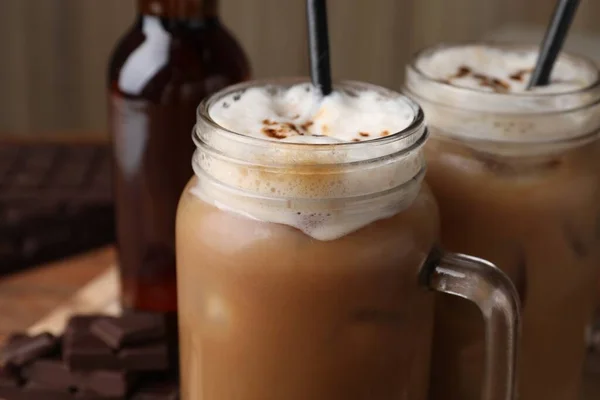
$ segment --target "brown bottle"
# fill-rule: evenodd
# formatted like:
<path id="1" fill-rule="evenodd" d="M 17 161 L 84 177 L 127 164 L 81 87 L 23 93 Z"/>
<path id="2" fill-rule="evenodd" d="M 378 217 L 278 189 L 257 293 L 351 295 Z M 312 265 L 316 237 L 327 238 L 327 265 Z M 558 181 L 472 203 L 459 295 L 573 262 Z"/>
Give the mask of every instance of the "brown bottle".
<path id="1" fill-rule="evenodd" d="M 122 286 L 122 303 L 125 308 L 161 312 L 176 311 L 177 304 L 174 243 L 176 209 L 180 194 L 192 174 L 191 159 L 194 148 L 191 138 L 196 108 L 204 97 L 228 85 L 248 79 L 250 72 L 245 53 L 219 20 L 216 0 L 138 0 L 138 16 L 133 26 L 119 42 L 110 61 L 109 76 L 110 127 L 114 144 L 114 180 L 115 184 L 117 237 Z"/>

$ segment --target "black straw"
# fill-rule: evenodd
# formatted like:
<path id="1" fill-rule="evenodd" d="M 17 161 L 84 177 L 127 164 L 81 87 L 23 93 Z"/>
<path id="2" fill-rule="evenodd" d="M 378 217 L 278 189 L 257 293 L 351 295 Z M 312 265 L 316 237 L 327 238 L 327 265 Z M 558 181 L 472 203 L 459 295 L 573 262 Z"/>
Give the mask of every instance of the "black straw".
<path id="1" fill-rule="evenodd" d="M 311 74 L 313 85 L 320 89 L 321 93 L 325 96 L 330 94 L 332 89 L 328 30 L 326 0 L 307 0 L 307 12 Z"/>
<path id="2" fill-rule="evenodd" d="M 544 86 L 549 84 L 551 74 L 556 60 L 560 52 L 577 9 L 580 0 L 558 0 L 554 12 L 553 16 L 542 43 L 535 69 L 531 77 L 528 87 L 530 89 L 536 86 Z"/>

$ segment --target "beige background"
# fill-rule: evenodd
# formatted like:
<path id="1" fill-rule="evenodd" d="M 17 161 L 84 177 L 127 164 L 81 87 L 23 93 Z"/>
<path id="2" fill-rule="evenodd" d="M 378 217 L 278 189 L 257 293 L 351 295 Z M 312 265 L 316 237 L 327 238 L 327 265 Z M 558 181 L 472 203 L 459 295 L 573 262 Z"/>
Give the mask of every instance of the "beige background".
<path id="1" fill-rule="evenodd" d="M 104 88 L 106 64 L 111 49 L 118 38 L 134 20 L 134 0 L 0 0 L 0 133 L 47 134 L 54 132 L 105 132 Z M 402 83 L 404 64 L 412 52 L 423 46 L 440 41 L 479 39 L 499 30 L 502 37 L 520 37 L 526 34 L 505 27 L 509 25 L 543 26 L 551 13 L 555 0 L 329 0 L 329 12 L 333 67 L 336 79 L 350 78 L 369 81 L 399 89 Z M 220 0 L 223 19 L 240 40 L 251 58 L 255 77 L 307 74 L 304 8 L 304 0 Z M 574 27 L 576 33 L 592 34 L 599 30 L 600 0 L 583 0 Z M 587 38 L 590 48 L 600 48 L 600 42 Z M 527 32 L 527 38 L 536 40 L 540 31 Z"/>

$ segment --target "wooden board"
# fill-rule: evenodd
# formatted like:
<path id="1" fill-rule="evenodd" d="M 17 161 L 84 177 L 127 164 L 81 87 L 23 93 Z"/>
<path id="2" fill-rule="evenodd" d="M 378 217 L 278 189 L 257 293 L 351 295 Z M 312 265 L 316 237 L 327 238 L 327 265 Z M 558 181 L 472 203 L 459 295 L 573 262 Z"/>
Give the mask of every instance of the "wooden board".
<path id="1" fill-rule="evenodd" d="M 76 313 L 82 314 L 103 313 L 112 315 L 116 315 L 120 313 L 120 308 L 118 300 L 119 292 L 119 286 L 118 273 L 116 267 L 112 267 L 104 273 L 79 290 L 72 298 L 51 312 L 45 317 L 29 328 L 29 333 L 37 333 L 48 331 L 57 334 L 62 331 L 70 315 Z M 596 400 L 600 399 L 600 357 L 593 358 L 595 359 L 590 358 L 587 363 L 587 370 L 585 374 L 585 379 L 583 395 L 581 400 Z"/>

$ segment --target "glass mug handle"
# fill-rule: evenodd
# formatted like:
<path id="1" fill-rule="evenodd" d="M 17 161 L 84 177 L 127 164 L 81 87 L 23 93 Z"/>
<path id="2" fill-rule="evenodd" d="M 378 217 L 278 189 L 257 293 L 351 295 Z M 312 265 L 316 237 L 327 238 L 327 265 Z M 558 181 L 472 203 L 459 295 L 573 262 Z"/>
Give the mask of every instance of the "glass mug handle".
<path id="1" fill-rule="evenodd" d="M 520 303 L 517 291 L 508 276 L 490 262 L 466 255 L 438 252 L 423 271 L 424 283 L 432 290 L 464 298 L 474 303 L 482 312 L 485 324 L 485 349 L 486 357 L 484 371 L 482 400 L 515 400 L 516 380 L 517 348 L 520 331 Z"/>

